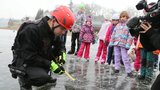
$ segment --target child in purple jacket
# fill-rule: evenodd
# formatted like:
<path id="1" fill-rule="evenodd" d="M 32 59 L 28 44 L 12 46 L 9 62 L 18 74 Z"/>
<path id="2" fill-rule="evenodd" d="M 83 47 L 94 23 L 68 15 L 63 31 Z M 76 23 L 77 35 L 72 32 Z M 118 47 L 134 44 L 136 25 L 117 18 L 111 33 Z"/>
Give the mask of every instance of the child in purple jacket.
<path id="1" fill-rule="evenodd" d="M 131 62 L 129 61 L 129 57 L 127 53 L 127 52 L 129 49 L 132 43 L 133 39 L 133 36 L 132 38 L 129 32 L 129 30 L 126 24 L 127 21 L 129 17 L 128 13 L 126 11 L 122 11 L 124 12 L 121 12 L 120 17 L 120 21 L 116 26 L 114 29 L 114 31 L 113 31 L 109 45 L 114 47 L 114 51 L 115 67 L 115 73 L 119 73 L 121 63 L 120 65 L 121 56 L 125 67 L 125 70 L 127 74 L 129 77 L 133 77 L 133 74 L 131 72 Z"/>
<path id="2" fill-rule="evenodd" d="M 94 40 L 94 33 L 92 23 L 91 16 L 89 16 L 86 18 L 86 22 L 85 23 L 82 27 L 80 33 L 80 38 L 79 36 L 81 43 L 81 45 L 77 55 L 80 59 L 81 58 L 83 54 L 84 49 L 85 49 L 84 56 L 84 57 L 88 62 L 90 57 L 89 55 L 90 51 L 90 45 Z"/>

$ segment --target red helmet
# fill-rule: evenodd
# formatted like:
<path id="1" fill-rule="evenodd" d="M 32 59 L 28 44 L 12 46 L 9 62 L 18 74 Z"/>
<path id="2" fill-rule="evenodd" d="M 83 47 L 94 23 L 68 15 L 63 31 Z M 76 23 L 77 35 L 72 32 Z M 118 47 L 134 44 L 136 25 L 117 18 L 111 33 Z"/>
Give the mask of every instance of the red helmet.
<path id="1" fill-rule="evenodd" d="M 51 11 L 51 15 L 55 17 L 60 25 L 69 30 L 71 30 L 72 25 L 73 26 L 75 19 L 74 15 L 70 9 L 68 7 L 64 6 L 61 6 L 57 7 L 52 13 Z"/>

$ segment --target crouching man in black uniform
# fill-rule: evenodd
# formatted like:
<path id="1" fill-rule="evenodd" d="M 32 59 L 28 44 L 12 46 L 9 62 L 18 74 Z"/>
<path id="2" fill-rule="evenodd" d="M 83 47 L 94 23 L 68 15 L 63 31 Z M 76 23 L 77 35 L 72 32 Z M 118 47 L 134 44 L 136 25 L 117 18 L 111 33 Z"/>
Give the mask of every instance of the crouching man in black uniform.
<path id="1" fill-rule="evenodd" d="M 65 71 L 63 67 L 62 67 L 65 62 L 66 58 L 65 49 L 63 44 L 61 41 L 60 36 L 66 32 L 66 30 L 70 30 L 74 22 L 74 16 L 73 14 L 68 7 L 64 6 L 59 6 L 61 7 L 56 8 L 51 14 L 52 17 L 50 18 L 46 16 L 39 21 L 37 22 L 23 23 L 19 29 L 14 44 L 12 48 L 13 54 L 13 59 L 12 64 L 8 65 L 10 69 L 13 78 L 17 78 L 18 77 L 21 90 L 32 90 L 32 86 L 41 86 L 47 83 L 52 83 L 56 82 L 56 79 L 53 79 L 49 74 L 50 71 L 53 71 L 54 73 L 63 74 Z"/>

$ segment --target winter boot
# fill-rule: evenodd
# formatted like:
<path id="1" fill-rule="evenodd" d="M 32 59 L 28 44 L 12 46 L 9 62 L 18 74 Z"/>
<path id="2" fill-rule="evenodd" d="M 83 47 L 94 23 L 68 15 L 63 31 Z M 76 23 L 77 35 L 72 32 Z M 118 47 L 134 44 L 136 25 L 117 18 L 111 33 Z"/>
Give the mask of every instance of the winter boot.
<path id="1" fill-rule="evenodd" d="M 113 72 L 118 73 L 119 73 L 119 70 L 116 70 Z"/>
<path id="2" fill-rule="evenodd" d="M 96 56 L 95 60 L 93 61 L 96 62 L 99 60 L 99 59 L 100 58 Z"/>
<path id="3" fill-rule="evenodd" d="M 18 81 L 20 86 L 20 90 L 32 90 L 32 88 L 30 84 L 26 82 L 27 81 L 23 78 L 18 78 Z"/>
<path id="4" fill-rule="evenodd" d="M 86 61 L 89 62 L 89 58 L 86 58 Z"/>
<path id="5" fill-rule="evenodd" d="M 102 65 L 103 64 L 105 63 L 105 59 L 103 59 L 100 61 Z"/>
<path id="6" fill-rule="evenodd" d="M 145 80 L 145 76 L 139 75 L 137 77 L 138 80 Z"/>
<path id="7" fill-rule="evenodd" d="M 52 76 L 50 80 L 48 83 L 56 83 L 57 79 L 56 78 L 52 78 Z"/>
<path id="8" fill-rule="evenodd" d="M 74 54 L 74 52 L 75 51 L 72 50 L 68 51 L 67 55 L 68 54 Z"/>
<path id="9" fill-rule="evenodd" d="M 77 55 L 77 51 L 74 55 L 76 56 Z"/>
<path id="10" fill-rule="evenodd" d="M 132 73 L 132 72 L 128 73 L 127 72 L 127 76 L 131 78 L 135 77 L 134 76 Z"/>

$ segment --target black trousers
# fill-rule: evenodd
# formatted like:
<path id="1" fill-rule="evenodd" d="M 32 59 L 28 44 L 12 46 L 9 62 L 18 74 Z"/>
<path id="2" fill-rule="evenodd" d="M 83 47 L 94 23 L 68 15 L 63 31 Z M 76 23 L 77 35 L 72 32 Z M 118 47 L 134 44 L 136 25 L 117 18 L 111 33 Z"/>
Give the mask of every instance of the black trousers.
<path id="1" fill-rule="evenodd" d="M 65 46 L 67 37 L 67 30 L 63 36 L 62 34 L 61 40 L 62 38 L 62 42 L 64 43 Z"/>
<path id="2" fill-rule="evenodd" d="M 160 90 L 160 74 L 159 74 L 153 84 L 151 88 L 151 90 Z"/>
<path id="3" fill-rule="evenodd" d="M 109 46 L 108 48 L 108 52 L 107 61 L 110 66 L 112 58 L 113 59 L 113 63 L 114 65 L 114 61 L 113 57 L 114 59 L 113 53 L 113 49 L 114 47 L 113 46 Z"/>
<path id="4" fill-rule="evenodd" d="M 27 67 L 26 70 L 26 74 L 28 75 L 24 76 L 19 76 L 19 80 L 20 88 L 25 88 L 24 90 L 26 89 L 27 90 L 31 90 L 31 86 L 41 86 L 47 83 L 51 80 L 51 76 L 49 75 L 48 74 L 49 71 L 46 70 L 42 68 L 38 67 Z M 20 89 L 22 90 L 24 89 Z"/>
<path id="5" fill-rule="evenodd" d="M 73 33 L 72 31 L 71 44 L 71 51 L 75 52 L 76 43 L 76 39 L 77 41 L 77 51 L 76 52 L 78 52 L 80 45 L 79 34 L 81 33 L 77 32 L 79 33 Z"/>

